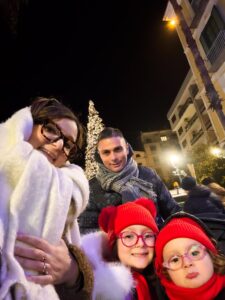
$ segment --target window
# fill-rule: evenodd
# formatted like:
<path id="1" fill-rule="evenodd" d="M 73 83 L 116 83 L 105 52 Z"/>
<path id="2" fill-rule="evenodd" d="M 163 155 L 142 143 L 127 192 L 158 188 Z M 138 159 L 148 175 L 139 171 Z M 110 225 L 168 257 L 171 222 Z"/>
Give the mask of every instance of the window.
<path id="1" fill-rule="evenodd" d="M 193 85 L 190 85 L 188 89 L 192 98 L 194 98 L 197 94 L 199 90 L 197 85 L 195 84 L 191 84 Z"/>
<path id="2" fill-rule="evenodd" d="M 176 115 L 172 115 L 174 116 L 171 118 L 172 123 L 174 123 L 176 120 Z"/>
<path id="3" fill-rule="evenodd" d="M 185 148 L 187 144 L 187 141 L 185 139 L 182 143 L 182 147 Z"/>
<path id="4" fill-rule="evenodd" d="M 146 138 L 145 142 L 146 140 L 146 143 L 152 143 L 152 139 L 150 138 Z"/>
<path id="5" fill-rule="evenodd" d="M 183 128 L 181 126 L 178 130 L 178 134 L 181 135 L 183 132 Z"/>
<path id="6" fill-rule="evenodd" d="M 204 0 L 189 0 L 190 3 L 192 7 L 195 12 L 198 11 L 202 1 L 206 1 Z"/>
<path id="7" fill-rule="evenodd" d="M 217 37 L 219 35 L 220 31 L 224 30 L 225 26 L 224 22 L 217 8 L 214 6 L 210 17 L 203 31 L 202 32 L 200 39 L 200 41 L 206 54 L 208 54 L 208 53 Z"/>
<path id="8" fill-rule="evenodd" d="M 167 141 L 167 137 L 166 136 L 162 136 L 160 137 L 161 141 L 165 142 L 163 141 Z"/>
<path id="9" fill-rule="evenodd" d="M 150 145 L 150 147 L 149 147 L 151 151 L 156 151 L 157 148 L 156 145 Z"/>

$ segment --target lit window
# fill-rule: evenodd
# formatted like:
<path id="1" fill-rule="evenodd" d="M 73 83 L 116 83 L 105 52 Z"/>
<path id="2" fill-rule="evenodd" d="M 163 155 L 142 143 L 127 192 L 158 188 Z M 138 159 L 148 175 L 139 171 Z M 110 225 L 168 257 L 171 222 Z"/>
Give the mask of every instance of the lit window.
<path id="1" fill-rule="evenodd" d="M 160 139 L 161 137 L 161 141 L 167 141 L 167 137 L 165 136 L 161 136 Z"/>

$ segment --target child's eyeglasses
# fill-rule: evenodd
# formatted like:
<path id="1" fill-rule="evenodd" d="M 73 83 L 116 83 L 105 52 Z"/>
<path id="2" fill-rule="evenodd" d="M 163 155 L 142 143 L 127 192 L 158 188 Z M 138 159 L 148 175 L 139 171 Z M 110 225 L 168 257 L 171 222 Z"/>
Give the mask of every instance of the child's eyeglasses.
<path id="1" fill-rule="evenodd" d="M 142 234 L 138 235 L 138 234 L 134 232 L 124 231 L 126 232 L 121 232 L 118 236 L 118 238 L 122 240 L 123 245 L 127 247 L 131 247 L 137 244 L 139 239 L 140 238 L 141 238 L 144 244 L 149 247 L 154 247 L 155 243 L 155 234 L 151 232 L 146 232 Z"/>
<path id="2" fill-rule="evenodd" d="M 197 261 L 203 259 L 207 252 L 205 247 L 203 245 L 197 244 L 192 244 L 183 255 L 177 254 L 170 257 L 167 261 L 163 262 L 163 266 L 168 269 L 173 271 L 178 270 L 182 268 L 184 264 L 184 257 L 185 257 L 191 261 Z"/>

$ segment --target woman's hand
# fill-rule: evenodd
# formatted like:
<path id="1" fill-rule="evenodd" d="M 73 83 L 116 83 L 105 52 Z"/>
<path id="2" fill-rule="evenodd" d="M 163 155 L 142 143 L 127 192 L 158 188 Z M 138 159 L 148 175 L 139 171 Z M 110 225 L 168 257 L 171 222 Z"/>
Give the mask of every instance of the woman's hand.
<path id="1" fill-rule="evenodd" d="M 28 275 L 27 279 L 31 281 L 42 285 L 53 284 L 59 284 L 64 283 L 69 286 L 73 286 L 78 278 L 79 272 L 78 266 L 76 262 L 72 257 L 63 239 L 61 239 L 58 245 L 52 245 L 44 239 L 28 235 L 19 234 L 17 237 L 17 241 L 20 241 L 28 245 L 28 247 L 22 245 L 18 243 L 15 247 L 15 256 L 18 261 L 23 268 L 32 270 L 37 272 L 37 275 Z"/>

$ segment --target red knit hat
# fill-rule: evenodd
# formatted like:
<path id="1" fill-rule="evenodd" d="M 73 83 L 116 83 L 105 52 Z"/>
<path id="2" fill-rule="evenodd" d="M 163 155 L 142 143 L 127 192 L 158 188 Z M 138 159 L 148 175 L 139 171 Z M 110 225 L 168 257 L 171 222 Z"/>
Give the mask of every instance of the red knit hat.
<path id="1" fill-rule="evenodd" d="M 160 275 L 162 269 L 163 257 L 163 250 L 166 244 L 170 241 L 177 238 L 189 238 L 197 241 L 204 245 L 208 249 L 214 253 L 218 253 L 216 248 L 204 230 L 205 229 L 193 219 L 190 217 L 186 216 L 184 217 L 175 217 L 170 220 L 160 231 L 157 237 L 155 246 L 155 250 L 156 256 L 155 263 L 157 274 Z"/>
<path id="2" fill-rule="evenodd" d="M 108 234 L 109 244 L 112 248 L 118 234 L 125 228 L 131 225 L 144 225 L 150 228 L 154 233 L 158 233 L 158 228 L 155 222 L 156 212 L 156 208 L 154 203 L 151 199 L 143 198 L 136 199 L 138 200 L 120 205 L 116 207 L 114 206 L 109 206 L 103 209 L 100 214 L 98 220 L 99 226 L 102 230 Z"/>

